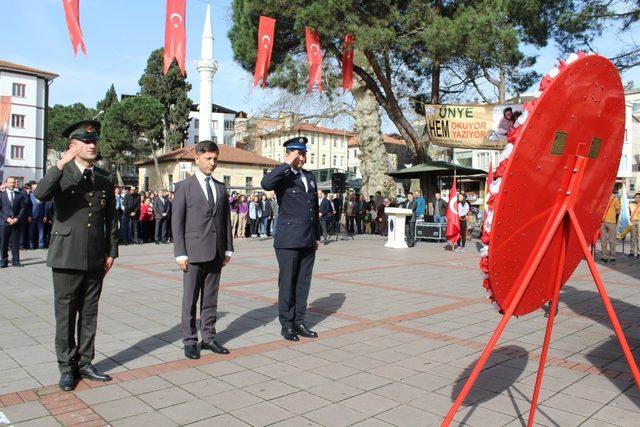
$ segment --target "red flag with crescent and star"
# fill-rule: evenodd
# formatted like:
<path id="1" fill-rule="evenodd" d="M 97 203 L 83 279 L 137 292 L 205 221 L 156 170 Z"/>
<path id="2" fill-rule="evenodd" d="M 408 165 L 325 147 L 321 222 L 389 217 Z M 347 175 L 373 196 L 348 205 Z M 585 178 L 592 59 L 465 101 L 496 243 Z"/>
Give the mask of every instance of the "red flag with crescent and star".
<path id="1" fill-rule="evenodd" d="M 86 54 L 86 47 L 84 42 L 79 20 L 79 0 L 62 0 L 64 9 L 66 22 L 73 49 L 74 55 L 77 55 L 78 49 L 79 47 L 82 51 L 85 56 Z"/>
<path id="2" fill-rule="evenodd" d="M 354 43 L 354 36 L 350 34 L 346 34 L 344 38 L 343 49 L 342 63 L 342 67 L 343 91 L 351 90 L 353 82 L 353 67 L 354 51 L 353 47 Z"/>
<path id="3" fill-rule="evenodd" d="M 186 75 L 185 63 L 186 51 L 186 32 L 185 28 L 186 12 L 186 0 L 167 0 L 166 7 L 165 37 L 164 50 L 164 65 L 163 72 L 166 74 L 174 59 L 176 59 L 181 71 L 182 75 Z"/>
<path id="4" fill-rule="evenodd" d="M 456 178 L 454 176 L 452 185 L 449 196 L 449 200 L 446 215 L 447 224 L 445 236 L 447 240 L 455 246 L 460 238 L 460 218 L 458 214 L 458 210 Z"/>
<path id="5" fill-rule="evenodd" d="M 257 48 L 257 53 L 254 74 L 254 88 L 262 79 L 262 87 L 266 87 L 266 83 L 268 71 L 270 64 L 272 52 L 275 27 L 276 20 L 270 17 L 260 16 L 259 22 Z"/>
<path id="6" fill-rule="evenodd" d="M 311 92 L 315 83 L 317 83 L 317 87 L 318 91 L 322 91 L 322 55 L 320 49 L 320 42 L 318 33 L 307 26 L 305 30 L 306 48 L 309 65 L 309 69 L 310 77 L 307 92 Z"/>

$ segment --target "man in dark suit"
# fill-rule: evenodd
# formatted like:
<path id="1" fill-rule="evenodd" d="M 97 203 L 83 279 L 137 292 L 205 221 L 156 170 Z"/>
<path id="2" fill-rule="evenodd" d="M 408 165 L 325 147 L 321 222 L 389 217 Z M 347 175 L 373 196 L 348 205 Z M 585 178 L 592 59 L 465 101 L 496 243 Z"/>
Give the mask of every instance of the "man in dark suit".
<path id="1" fill-rule="evenodd" d="M 28 250 L 32 248 L 30 237 L 30 225 L 32 221 L 32 208 L 33 208 L 30 195 L 32 191 L 31 189 L 31 185 L 28 183 L 22 187 L 21 193 L 24 201 L 26 214 L 25 215 L 25 220 L 21 222 L 20 229 L 20 245 L 21 249 Z"/>
<path id="2" fill-rule="evenodd" d="M 219 283 L 222 268 L 229 262 L 233 252 L 233 236 L 231 228 L 229 197 L 223 183 L 211 178 L 217 165 L 219 150 L 214 142 L 206 140 L 198 143 L 195 148 L 195 161 L 197 168 L 194 175 L 176 184 L 172 212 L 172 222 L 174 253 L 177 262 L 183 273 L 182 328 L 185 357 L 198 360 L 200 354 L 196 324 L 196 305 L 200 297 L 201 348 L 221 354 L 229 354 L 228 350 L 215 341 Z"/>
<path id="3" fill-rule="evenodd" d="M 5 191 L 0 193 L 0 247 L 1 251 L 0 260 L 0 268 L 4 268 L 8 267 L 8 252 L 9 246 L 11 243 L 12 261 L 12 265 L 16 267 L 22 267 L 19 256 L 21 231 L 27 215 L 25 199 L 23 193 L 16 190 L 17 186 L 17 179 L 14 177 L 8 177 L 5 182 L 6 186 Z"/>
<path id="4" fill-rule="evenodd" d="M 169 200 L 167 192 L 163 190 L 159 193 L 158 197 L 155 197 L 152 205 L 155 218 L 155 244 L 168 243 L 168 223 L 171 207 L 171 203 Z"/>
<path id="5" fill-rule="evenodd" d="M 323 239 L 326 246 L 329 243 L 328 238 L 328 230 L 333 220 L 333 212 L 332 203 L 326 198 L 325 194 L 322 190 L 318 190 L 319 208 L 319 216 Z"/>
<path id="6" fill-rule="evenodd" d="M 46 245 L 45 235 L 46 219 L 45 211 L 46 207 L 46 203 L 36 198 L 34 191 L 30 193 L 31 205 L 31 222 L 29 225 L 29 243 L 31 243 L 31 247 L 35 249 L 44 249 Z M 33 191 L 37 187 L 37 183 L 31 184 Z"/>
<path id="7" fill-rule="evenodd" d="M 47 264 L 53 271 L 54 307 L 56 322 L 55 347 L 61 377 L 58 386 L 64 391 L 74 390 L 76 376 L 96 381 L 110 381 L 111 377 L 97 370 L 91 363 L 95 353 L 94 346 L 97 327 L 98 304 L 104 278 L 118 255 L 117 220 L 116 216 L 113 177 L 106 171 L 94 166 L 98 154 L 97 145 L 100 127 L 100 122 L 85 120 L 69 126 L 62 135 L 70 140 L 67 150 L 55 166 L 51 167 L 36 188 L 35 195 L 40 200 L 54 202 L 55 216 L 47 259 Z"/>
<path id="8" fill-rule="evenodd" d="M 313 174 L 306 171 L 302 168 L 306 161 L 307 147 L 307 137 L 296 137 L 283 143 L 286 149 L 285 162 L 271 171 L 263 177 L 261 184 L 266 191 L 275 191 L 279 205 L 278 230 L 274 240 L 274 246 L 279 266 L 278 293 L 279 317 L 282 328 L 281 333 L 286 340 L 298 341 L 300 336 L 314 338 L 319 335 L 307 327 L 304 322 L 316 251 L 320 242 L 320 227 L 316 180 Z"/>
<path id="9" fill-rule="evenodd" d="M 141 200 L 136 187 L 132 187 L 124 197 L 123 204 L 123 222 L 125 230 L 125 244 L 132 243 L 142 243 L 142 242 L 138 235 L 138 225 L 140 214 Z"/>

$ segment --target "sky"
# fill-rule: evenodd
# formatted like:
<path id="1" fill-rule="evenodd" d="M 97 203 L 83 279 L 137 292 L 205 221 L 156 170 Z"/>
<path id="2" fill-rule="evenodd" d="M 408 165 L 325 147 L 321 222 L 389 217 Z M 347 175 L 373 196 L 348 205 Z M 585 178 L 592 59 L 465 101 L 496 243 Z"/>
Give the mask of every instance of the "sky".
<path id="1" fill-rule="evenodd" d="M 118 94 L 135 94 L 139 91 L 138 80 L 143 72 L 150 52 L 162 46 L 164 41 L 165 0 L 80 0 L 80 19 L 87 51 L 86 57 L 80 53 L 74 57 L 69 39 L 61 0 L 0 0 L 0 16 L 3 24 L 0 28 L 0 59 L 53 72 L 61 76 L 54 80 L 50 90 L 50 103 L 68 105 L 79 101 L 92 108 L 104 95 L 109 86 L 114 83 Z M 207 2 L 211 4 L 212 22 L 215 40 L 214 55 L 218 62 L 218 70 L 214 78 L 213 102 L 231 109 L 255 114 L 265 110 L 274 98 L 274 90 L 252 89 L 252 76 L 235 63 L 227 33 L 231 26 L 231 0 L 187 0 L 187 78 L 193 86 L 189 96 L 197 103 L 199 90 L 196 65 L 200 52 L 200 41 Z M 633 42 L 630 35 L 621 36 L 611 27 L 594 45 L 594 50 L 610 57 L 626 43 Z M 538 51 L 539 56 L 535 69 L 543 75 L 557 63 L 558 51 L 551 45 Z M 640 87 L 640 67 L 623 75 L 623 82 L 634 80 Z M 385 120 L 385 131 L 393 133 L 392 125 Z"/>

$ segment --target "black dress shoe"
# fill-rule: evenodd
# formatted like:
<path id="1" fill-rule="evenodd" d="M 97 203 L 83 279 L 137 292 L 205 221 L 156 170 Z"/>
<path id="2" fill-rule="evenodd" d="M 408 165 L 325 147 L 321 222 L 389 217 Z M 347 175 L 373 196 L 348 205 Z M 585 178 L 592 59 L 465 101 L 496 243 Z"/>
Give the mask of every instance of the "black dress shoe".
<path id="1" fill-rule="evenodd" d="M 12 261 L 12 266 L 17 267 L 23 267 L 24 265 L 18 261 Z"/>
<path id="2" fill-rule="evenodd" d="M 8 267 L 8 263 L 4 262 L 3 262 L 1 263 L 0 264 L 0 268 L 6 268 Z"/>
<path id="3" fill-rule="evenodd" d="M 66 373 L 62 373 L 59 382 L 59 388 L 63 391 L 70 391 L 74 390 L 75 386 L 75 378 L 73 372 L 64 372 Z"/>
<path id="4" fill-rule="evenodd" d="M 184 351 L 185 357 L 189 358 L 190 359 L 199 359 L 200 357 L 200 353 L 196 344 L 192 344 L 194 345 L 185 345 L 184 347 Z"/>
<path id="5" fill-rule="evenodd" d="M 94 381 L 103 381 L 101 382 L 111 381 L 111 376 L 107 374 L 98 371 L 92 364 L 88 364 L 78 369 L 78 373 L 81 378 L 88 379 Z"/>
<path id="6" fill-rule="evenodd" d="M 293 328 L 297 334 L 307 338 L 317 338 L 318 334 L 312 330 L 308 329 L 304 323 L 294 323 Z"/>
<path id="7" fill-rule="evenodd" d="M 285 340 L 292 341 L 299 341 L 299 338 L 294 329 L 290 327 L 283 327 L 281 331 L 281 333 Z"/>
<path id="8" fill-rule="evenodd" d="M 229 350 L 221 345 L 215 341 L 208 342 L 202 341 L 201 344 L 201 349 L 204 350 L 210 350 L 214 352 L 214 353 L 223 354 L 229 354 Z"/>

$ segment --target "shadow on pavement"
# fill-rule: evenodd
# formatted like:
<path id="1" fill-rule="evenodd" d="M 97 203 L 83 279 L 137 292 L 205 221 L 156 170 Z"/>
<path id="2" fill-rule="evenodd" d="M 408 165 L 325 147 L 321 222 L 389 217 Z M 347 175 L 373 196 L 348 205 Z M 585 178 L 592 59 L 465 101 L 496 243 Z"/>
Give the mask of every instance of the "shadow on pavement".
<path id="1" fill-rule="evenodd" d="M 313 328 L 323 321 L 339 311 L 346 299 L 346 295 L 343 293 L 332 293 L 328 296 L 319 298 L 312 302 L 309 307 L 305 322 L 309 328 Z M 310 311 L 312 315 L 308 315 Z"/>

